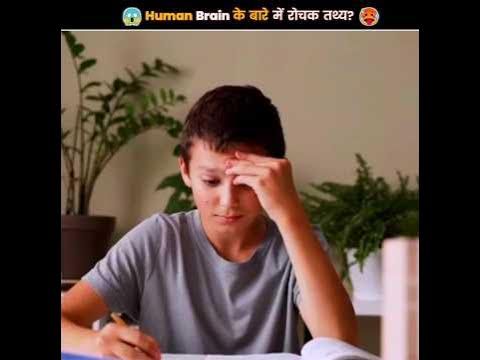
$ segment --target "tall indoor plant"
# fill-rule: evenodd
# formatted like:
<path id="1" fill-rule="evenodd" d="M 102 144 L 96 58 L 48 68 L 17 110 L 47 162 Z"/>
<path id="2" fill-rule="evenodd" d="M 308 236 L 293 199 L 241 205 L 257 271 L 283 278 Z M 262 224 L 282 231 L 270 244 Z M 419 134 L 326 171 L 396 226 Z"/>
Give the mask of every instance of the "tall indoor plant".
<path id="1" fill-rule="evenodd" d="M 320 184 L 311 184 L 314 192 L 301 192 L 304 205 L 312 223 L 320 225 L 327 239 L 336 252 L 340 261 L 339 267 L 343 279 L 350 280 L 350 270 L 354 267 L 358 267 L 360 272 L 364 271 L 364 267 L 374 256 L 378 257 L 384 240 L 396 236 L 403 236 L 414 237 L 418 236 L 419 222 L 419 196 L 418 187 L 414 189 L 409 189 L 409 177 L 398 172 L 399 186 L 395 188 L 388 184 L 383 177 L 374 177 L 369 166 L 360 154 L 356 154 L 356 159 L 358 163 L 356 181 L 352 184 L 343 184 L 332 182 L 324 182 Z M 355 294 L 355 283 L 353 290 Z"/>
<path id="2" fill-rule="evenodd" d="M 80 43 L 70 31 L 62 32 L 72 59 L 76 77 L 78 100 L 73 126 L 69 127 L 62 118 L 61 148 L 65 172 L 62 178 L 66 190 L 65 213 L 62 217 L 62 279 L 79 279 L 107 250 L 109 241 L 114 229 L 115 218 L 110 216 L 98 216 L 90 214 L 90 202 L 97 179 L 115 154 L 134 138 L 154 128 L 161 128 L 172 137 L 177 138 L 182 129 L 182 123 L 168 114 L 168 109 L 185 100 L 185 96 L 178 94 L 171 88 L 161 88 L 156 92 L 149 89 L 149 79 L 168 74 L 179 74 L 177 68 L 157 58 L 150 64 L 143 62 L 141 71 L 133 71 L 126 68 L 127 77 L 117 77 L 112 81 L 86 81 L 85 75 L 97 62 L 96 58 L 85 57 L 85 45 Z"/>

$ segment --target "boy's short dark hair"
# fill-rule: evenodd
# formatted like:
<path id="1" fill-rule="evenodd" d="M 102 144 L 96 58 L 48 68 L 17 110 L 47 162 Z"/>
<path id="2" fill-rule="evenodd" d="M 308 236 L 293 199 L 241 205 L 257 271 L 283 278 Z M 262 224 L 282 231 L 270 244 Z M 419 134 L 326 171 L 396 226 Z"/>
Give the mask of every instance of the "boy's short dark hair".
<path id="1" fill-rule="evenodd" d="M 194 139 L 199 139 L 208 143 L 215 151 L 222 152 L 236 145 L 251 145 L 264 149 L 268 157 L 283 158 L 285 154 L 285 141 L 279 115 L 277 109 L 267 97 L 257 88 L 253 86 L 239 86 L 225 85 L 213 89 L 204 94 L 192 107 L 186 118 L 180 142 L 180 156 L 188 163 L 190 158 L 189 149 Z"/>

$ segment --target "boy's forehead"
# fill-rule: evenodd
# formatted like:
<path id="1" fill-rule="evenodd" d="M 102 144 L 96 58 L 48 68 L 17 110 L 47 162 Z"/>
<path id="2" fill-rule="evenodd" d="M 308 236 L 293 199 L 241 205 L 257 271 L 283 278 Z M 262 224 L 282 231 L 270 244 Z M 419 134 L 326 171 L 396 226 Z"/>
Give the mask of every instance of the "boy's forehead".
<path id="1" fill-rule="evenodd" d="M 238 151 L 249 153 L 253 153 L 261 155 L 265 152 L 259 147 L 253 146 L 246 144 L 241 144 L 235 145 L 230 147 L 224 151 L 220 152 L 215 150 L 211 144 L 205 141 L 196 139 L 192 144 L 190 148 L 190 161 L 195 162 L 201 166 L 205 163 L 210 166 L 214 163 L 218 163 L 219 165 L 225 162 L 230 159 L 235 159 L 235 152 Z"/>

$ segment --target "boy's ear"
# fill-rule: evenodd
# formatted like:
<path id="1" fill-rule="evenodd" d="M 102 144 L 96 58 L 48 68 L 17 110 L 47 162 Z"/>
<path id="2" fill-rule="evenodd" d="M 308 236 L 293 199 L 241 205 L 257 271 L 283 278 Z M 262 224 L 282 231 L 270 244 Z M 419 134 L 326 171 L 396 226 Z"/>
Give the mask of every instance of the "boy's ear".
<path id="1" fill-rule="evenodd" d="M 191 180 L 189 175 L 188 166 L 184 159 L 180 155 L 179 160 L 179 165 L 182 178 L 184 182 L 187 186 L 191 188 Z"/>

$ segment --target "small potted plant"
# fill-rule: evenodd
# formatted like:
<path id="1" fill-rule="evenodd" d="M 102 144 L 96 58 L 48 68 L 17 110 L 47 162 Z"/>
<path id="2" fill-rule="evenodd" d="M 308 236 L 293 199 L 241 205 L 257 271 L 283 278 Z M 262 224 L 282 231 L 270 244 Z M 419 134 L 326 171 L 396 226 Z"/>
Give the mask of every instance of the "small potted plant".
<path id="1" fill-rule="evenodd" d="M 398 170 L 399 186 L 395 189 L 387 183 L 383 177 L 373 177 L 370 168 L 360 154 L 355 154 L 358 164 L 356 181 L 352 184 L 343 184 L 332 182 L 324 182 L 320 184 L 310 184 L 316 192 L 301 192 L 303 203 L 312 223 L 320 225 L 327 239 L 337 255 L 339 262 L 338 266 L 342 278 L 353 287 L 353 296 L 360 299 L 378 299 L 381 294 L 381 266 L 380 251 L 384 240 L 396 236 L 417 237 L 419 225 L 419 207 L 418 176 L 416 189 L 409 189 L 409 176 L 403 176 Z"/>
<path id="2" fill-rule="evenodd" d="M 115 217 L 90 215 L 90 202 L 97 179 L 115 154 L 133 139 L 151 129 L 163 129 L 170 137 L 177 138 L 182 129 L 182 123 L 168 114 L 168 110 L 174 106 L 185 101 L 185 96 L 178 94 L 171 88 L 160 88 L 157 92 L 149 89 L 149 79 L 169 74 L 179 74 L 179 69 L 157 58 L 150 64 L 143 62 L 141 71 L 133 71 L 127 68 L 125 78 L 117 77 L 112 81 L 86 81 L 85 76 L 88 70 L 95 66 L 97 59 L 85 57 L 85 46 L 69 31 L 62 32 L 72 59 L 77 81 L 78 99 L 78 106 L 75 111 L 73 125 L 68 128 L 62 111 L 61 148 L 65 172 L 62 178 L 66 190 L 65 213 L 62 217 L 62 279 L 77 280 L 87 271 L 106 253 L 115 224 Z"/>

